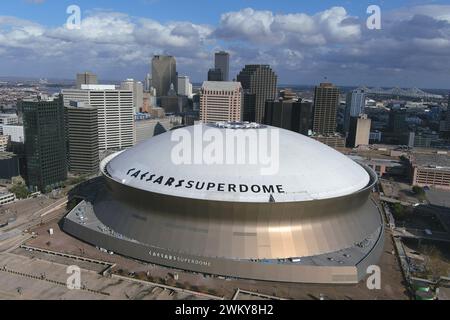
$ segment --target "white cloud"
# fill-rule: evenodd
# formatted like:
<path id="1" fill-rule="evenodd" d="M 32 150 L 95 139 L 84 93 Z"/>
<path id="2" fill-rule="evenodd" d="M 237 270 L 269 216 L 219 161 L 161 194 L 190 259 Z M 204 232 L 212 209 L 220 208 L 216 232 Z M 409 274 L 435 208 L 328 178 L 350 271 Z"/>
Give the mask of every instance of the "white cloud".
<path id="1" fill-rule="evenodd" d="M 38 76 L 54 76 L 72 78 L 77 71 L 89 69 L 98 73 L 101 78 L 113 78 L 117 79 L 129 77 L 143 78 L 149 70 L 149 61 L 153 54 L 167 53 L 176 56 L 179 71 L 190 75 L 196 81 L 205 80 L 207 69 L 213 65 L 213 51 L 219 49 L 229 50 L 231 54 L 232 78 L 247 63 L 271 64 L 279 75 L 280 82 L 303 83 L 317 82 L 325 75 L 334 80 L 357 84 L 362 79 L 370 79 L 380 85 L 387 79 L 400 82 L 410 79 L 412 74 L 421 74 L 417 81 L 423 83 L 445 79 L 450 80 L 450 6 L 429 5 L 399 9 L 392 12 L 383 13 L 382 30 L 369 30 L 365 28 L 365 17 L 353 17 L 342 7 L 335 7 L 313 14 L 294 12 L 283 14 L 249 8 L 223 14 L 215 27 L 186 21 L 161 22 L 153 19 L 134 17 L 121 13 L 96 10 L 85 15 L 80 30 L 69 30 L 63 26 L 51 28 L 26 20 L 0 15 L 0 69 L 3 75 L 13 75 L 20 72 Z"/>
<path id="2" fill-rule="evenodd" d="M 346 10 L 342 7 L 333 7 L 328 10 L 323 11 L 311 16 L 303 13 L 287 14 L 274 14 L 269 11 L 258 11 L 248 8 L 235 12 L 226 13 L 222 15 L 219 26 L 215 33 L 217 37 L 225 39 L 244 40 L 260 44 L 265 43 L 277 45 L 283 44 L 298 45 L 311 45 L 315 46 L 324 45 L 328 43 L 354 41 L 358 40 L 361 34 L 361 28 L 360 23 L 347 14 Z"/>

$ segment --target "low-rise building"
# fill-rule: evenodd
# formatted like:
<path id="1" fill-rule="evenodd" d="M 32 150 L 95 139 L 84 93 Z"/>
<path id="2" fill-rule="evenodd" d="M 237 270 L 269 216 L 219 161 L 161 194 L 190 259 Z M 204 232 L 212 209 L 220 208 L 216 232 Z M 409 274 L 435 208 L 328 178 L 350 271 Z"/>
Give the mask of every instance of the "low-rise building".
<path id="1" fill-rule="evenodd" d="M 8 152 L 0 152 L 0 179 L 10 180 L 13 177 L 19 176 L 19 163 L 18 156 L 12 153 Z"/>
<path id="2" fill-rule="evenodd" d="M 146 119 L 142 119 L 136 120 L 135 124 L 136 136 L 136 143 L 141 142 L 154 136 L 168 131 L 182 123 L 182 116 L 169 116 L 164 118 L 152 119 L 150 118 Z"/>
<path id="3" fill-rule="evenodd" d="M 450 190 L 450 156 L 445 152 L 438 151 L 431 153 L 423 153 L 415 152 L 410 155 L 410 160 L 412 175 L 412 185 L 422 186 L 431 186 L 437 188 Z"/>
<path id="4" fill-rule="evenodd" d="M 24 143 L 24 127 L 20 125 L 3 125 L 2 128 L 3 135 L 8 136 L 10 136 L 10 141 L 13 142 L 20 143 Z"/>
<path id="5" fill-rule="evenodd" d="M 11 203 L 15 201 L 16 199 L 14 193 L 6 192 L 0 192 L 0 206 L 3 205 Z"/>
<path id="6" fill-rule="evenodd" d="M 405 173 L 405 166 L 403 166 L 401 162 L 396 160 L 378 159 L 369 159 L 365 161 L 362 162 L 372 168 L 377 174 L 380 178 L 386 175 L 392 176 L 396 176 L 401 175 Z"/>
<path id="7" fill-rule="evenodd" d="M 10 137 L 6 135 L 0 135 L 0 152 L 6 152 L 8 148 L 10 141 Z"/>

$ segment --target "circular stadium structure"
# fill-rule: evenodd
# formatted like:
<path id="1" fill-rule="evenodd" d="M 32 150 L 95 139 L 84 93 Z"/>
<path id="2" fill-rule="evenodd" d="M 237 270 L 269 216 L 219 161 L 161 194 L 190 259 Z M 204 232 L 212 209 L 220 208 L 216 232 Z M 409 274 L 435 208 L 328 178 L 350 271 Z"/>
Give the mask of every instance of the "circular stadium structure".
<path id="1" fill-rule="evenodd" d="M 308 283 L 356 283 L 364 277 L 368 266 L 377 263 L 383 247 L 383 223 L 381 215 L 370 194 L 377 180 L 376 174 L 369 168 L 357 163 L 331 148 L 301 134 L 268 126 L 233 123 L 200 124 L 167 132 L 149 139 L 127 150 L 110 155 L 101 162 L 102 181 L 95 194 L 90 194 L 64 217 L 63 228 L 67 233 L 98 247 L 147 262 L 195 272 L 239 278 Z M 251 141 L 245 145 L 237 143 L 235 149 L 229 149 L 227 142 L 222 142 L 223 152 L 211 152 L 210 137 L 231 137 L 236 141 Z M 255 154 L 265 154 L 264 160 L 248 161 Z M 259 143 L 251 143 L 256 136 Z"/>

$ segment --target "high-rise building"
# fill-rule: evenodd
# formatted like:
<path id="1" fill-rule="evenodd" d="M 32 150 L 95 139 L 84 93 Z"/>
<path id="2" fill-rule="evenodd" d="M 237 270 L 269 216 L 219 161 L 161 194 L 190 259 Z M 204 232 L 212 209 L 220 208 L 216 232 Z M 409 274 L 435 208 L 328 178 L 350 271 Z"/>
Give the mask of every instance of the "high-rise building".
<path id="1" fill-rule="evenodd" d="M 150 110 L 155 107 L 157 107 L 157 98 L 149 92 L 144 92 L 143 99 L 143 112 L 148 113 L 150 113 Z"/>
<path id="2" fill-rule="evenodd" d="M 221 81 L 214 82 L 212 81 L 204 81 L 200 93 L 200 120 L 203 122 L 230 121 L 242 121 L 242 102 L 243 96 L 242 87 L 239 82 Z"/>
<path id="3" fill-rule="evenodd" d="M 50 188 L 58 187 L 67 177 L 66 129 L 65 122 L 65 115 L 62 97 L 56 98 L 50 98 L 46 100 L 36 99 L 29 99 L 19 102 L 23 115 L 25 138 L 25 152 L 27 164 L 27 184 L 33 190 L 47 191 Z"/>
<path id="4" fill-rule="evenodd" d="M 152 85 L 156 90 L 156 94 L 158 97 L 167 95 L 171 84 L 173 84 L 176 91 L 178 82 L 176 68 L 176 61 L 173 56 L 155 55 L 152 60 Z"/>
<path id="5" fill-rule="evenodd" d="M 77 74 L 76 81 L 76 87 L 77 89 L 81 89 L 81 86 L 84 85 L 93 85 L 98 84 L 97 76 L 95 74 L 88 72 L 83 72 L 85 73 L 81 73 Z"/>
<path id="6" fill-rule="evenodd" d="M 357 147 L 361 145 L 368 145 L 369 143 L 371 124 L 371 119 L 369 119 L 365 113 L 356 117 L 350 117 L 349 133 L 346 141 L 347 147 L 353 148 Z"/>
<path id="7" fill-rule="evenodd" d="M 228 52 L 222 51 L 215 53 L 215 69 L 220 69 L 221 71 L 221 80 L 218 81 L 229 81 L 229 60 L 230 56 Z M 212 81 L 214 80 L 209 80 Z"/>
<path id="8" fill-rule="evenodd" d="M 172 83 L 170 87 L 170 88 L 167 94 L 167 95 L 162 96 L 159 98 L 160 104 L 160 108 L 161 106 L 164 110 L 166 114 L 178 114 L 182 112 L 183 111 L 183 107 L 187 105 L 187 96 L 178 96 Z"/>
<path id="9" fill-rule="evenodd" d="M 450 92 L 448 98 L 447 110 L 445 113 L 444 118 L 441 122 L 440 120 L 440 132 L 445 136 L 450 137 Z"/>
<path id="10" fill-rule="evenodd" d="M 252 93 L 249 93 L 244 91 L 243 104 L 243 121 L 250 122 L 255 122 L 256 113 L 256 94 Z"/>
<path id="11" fill-rule="evenodd" d="M 192 85 L 188 76 L 178 76 L 178 95 L 186 96 L 191 97 L 192 95 Z"/>
<path id="12" fill-rule="evenodd" d="M 348 93 L 346 99 L 346 104 L 344 118 L 344 131 L 348 133 L 350 122 L 350 117 L 357 117 L 364 113 L 365 104 L 366 96 L 364 89 L 355 89 Z"/>
<path id="13" fill-rule="evenodd" d="M 221 69 L 215 68 L 213 68 L 208 70 L 208 78 L 207 76 L 208 81 L 222 81 L 223 77 L 223 75 Z"/>
<path id="14" fill-rule="evenodd" d="M 409 130 L 407 121 L 406 123 L 407 114 L 406 109 L 402 108 L 398 109 L 391 109 L 389 115 L 389 128 L 390 132 L 402 134 Z"/>
<path id="15" fill-rule="evenodd" d="M 94 174 L 98 172 L 99 168 L 99 149 L 98 145 L 99 141 L 98 136 L 98 113 L 97 109 L 83 102 L 70 101 L 70 106 L 66 108 L 67 139 L 68 151 L 68 163 L 70 172 L 88 174 Z"/>
<path id="16" fill-rule="evenodd" d="M 92 107 L 96 108 L 98 113 L 98 146 L 100 151 L 111 149 L 123 149 L 133 146 L 135 141 L 134 124 L 133 92 L 129 90 L 116 90 L 114 85 L 91 85 L 89 86 L 82 86 L 81 90 L 71 89 L 65 89 L 62 91 L 64 99 L 64 106 L 69 107 L 71 101 L 84 102 Z"/>
<path id="17" fill-rule="evenodd" d="M 259 123 L 263 123 L 265 104 L 266 100 L 272 100 L 276 98 L 277 76 L 272 70 L 269 65 L 246 65 L 238 75 L 237 80 L 242 86 L 246 93 L 255 94 L 255 121 Z"/>
<path id="18" fill-rule="evenodd" d="M 312 111 L 312 104 L 308 102 L 304 102 L 288 99 L 280 99 L 276 100 L 270 100 L 266 101 L 264 124 L 273 126 L 293 131 L 300 133 L 304 135 L 308 135 L 308 131 L 311 129 Z"/>
<path id="19" fill-rule="evenodd" d="M 133 79 L 127 79 L 121 83 L 120 88 L 122 90 L 129 90 L 133 92 L 133 97 L 134 111 L 135 113 L 142 112 L 143 108 L 143 92 L 144 90 L 142 82 L 138 81 L 136 81 Z"/>
<path id="20" fill-rule="evenodd" d="M 339 89 L 330 83 L 321 83 L 320 86 L 315 86 L 314 101 L 313 132 L 320 135 L 333 135 L 336 130 L 336 122 L 337 110 L 339 103 Z"/>
<path id="21" fill-rule="evenodd" d="M 144 81 L 144 90 L 147 92 L 149 92 L 151 87 L 152 87 L 152 80 L 151 75 L 152 74 L 148 73 L 147 74 Z"/>

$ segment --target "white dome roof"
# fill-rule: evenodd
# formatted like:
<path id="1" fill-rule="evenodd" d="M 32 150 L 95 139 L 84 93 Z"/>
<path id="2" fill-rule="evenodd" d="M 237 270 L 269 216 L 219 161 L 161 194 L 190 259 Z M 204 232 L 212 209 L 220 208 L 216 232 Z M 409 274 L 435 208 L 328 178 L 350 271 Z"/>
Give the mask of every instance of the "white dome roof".
<path id="1" fill-rule="evenodd" d="M 268 126 L 238 130 L 226 128 L 219 128 L 212 125 L 199 124 L 197 125 L 173 130 L 149 139 L 110 158 L 105 159 L 102 168 L 106 165 L 107 172 L 113 179 L 129 186 L 153 192 L 189 198 L 225 201 L 260 202 L 277 201 L 275 202 L 302 201 L 331 198 L 353 193 L 367 186 L 370 178 L 365 169 L 351 159 L 329 147 L 303 135 L 290 131 Z M 180 140 L 171 141 L 176 137 L 195 136 L 198 132 L 209 135 L 220 134 L 236 134 L 243 135 L 256 133 L 259 137 L 257 149 L 258 153 L 268 147 L 269 151 L 273 151 L 272 162 L 274 170 L 266 170 L 271 166 L 266 162 L 235 164 L 222 164 L 219 156 L 219 163 L 209 164 L 202 161 L 201 154 L 211 153 L 211 145 L 198 135 L 192 140 L 183 140 L 191 143 L 191 156 L 188 157 L 189 152 L 183 154 L 188 158 L 202 163 L 197 164 L 185 163 L 179 164 L 179 156 Z M 257 154 L 254 143 L 245 147 L 247 161 L 250 154 Z M 270 138 L 276 139 L 278 148 L 271 142 Z"/>

